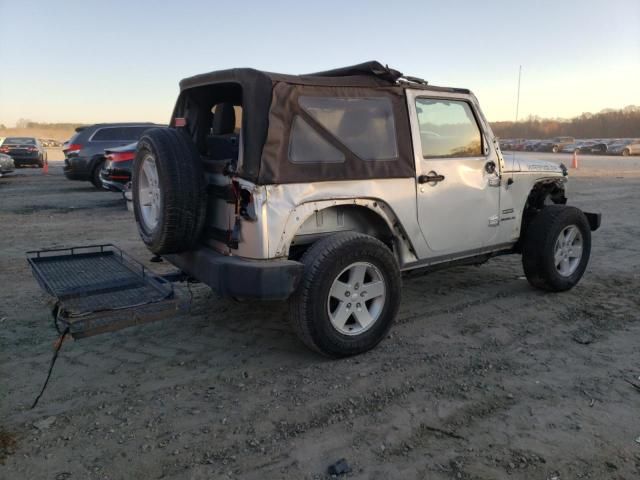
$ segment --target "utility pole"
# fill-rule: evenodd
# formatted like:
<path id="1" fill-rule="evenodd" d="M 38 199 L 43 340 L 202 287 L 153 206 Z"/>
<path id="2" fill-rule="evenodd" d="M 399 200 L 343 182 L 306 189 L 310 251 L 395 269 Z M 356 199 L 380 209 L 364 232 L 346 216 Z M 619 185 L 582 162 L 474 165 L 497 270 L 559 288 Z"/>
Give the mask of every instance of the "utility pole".
<path id="1" fill-rule="evenodd" d="M 520 64 L 519 69 L 518 79 L 517 90 L 517 98 L 516 107 L 515 120 L 515 124 L 517 125 L 519 113 L 519 112 L 520 90 L 522 66 Z"/>

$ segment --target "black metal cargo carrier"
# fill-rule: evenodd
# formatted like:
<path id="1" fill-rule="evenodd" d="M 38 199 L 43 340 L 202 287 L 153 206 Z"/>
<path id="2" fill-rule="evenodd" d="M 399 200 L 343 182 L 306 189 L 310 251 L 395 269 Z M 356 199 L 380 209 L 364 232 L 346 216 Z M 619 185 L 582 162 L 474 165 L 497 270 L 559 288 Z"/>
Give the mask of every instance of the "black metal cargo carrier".
<path id="1" fill-rule="evenodd" d="M 59 332 L 67 331 L 76 339 L 165 318 L 181 309 L 181 305 L 175 295 L 171 282 L 161 276 L 157 275 L 112 244 L 99 245 L 27 252 L 28 261 L 41 287 L 57 300 L 53 312 L 55 325 Z"/>

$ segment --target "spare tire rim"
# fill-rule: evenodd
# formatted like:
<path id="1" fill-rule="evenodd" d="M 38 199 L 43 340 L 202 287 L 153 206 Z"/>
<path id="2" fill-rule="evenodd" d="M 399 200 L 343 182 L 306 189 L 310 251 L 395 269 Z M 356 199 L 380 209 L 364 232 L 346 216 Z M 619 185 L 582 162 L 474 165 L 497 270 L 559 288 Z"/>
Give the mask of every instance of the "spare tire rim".
<path id="1" fill-rule="evenodd" d="M 140 177 L 138 183 L 138 193 L 140 209 L 143 221 L 147 229 L 152 230 L 157 226 L 161 208 L 161 195 L 158 178 L 158 173 L 155 158 L 151 155 L 146 155 L 143 159 L 140 171 Z"/>
<path id="2" fill-rule="evenodd" d="M 560 233 L 555 243 L 554 256 L 554 262 L 556 269 L 561 276 L 568 277 L 572 275 L 577 269 L 581 261 L 583 253 L 583 236 L 579 229 L 576 225 L 571 225 L 564 228 Z"/>
<path id="3" fill-rule="evenodd" d="M 374 264 L 363 262 L 356 262 L 343 269 L 335 279 L 330 289 L 327 304 L 328 315 L 332 325 L 340 333 L 346 335 L 358 335 L 368 330 L 374 325 L 381 315 L 386 301 L 386 286 L 384 278 L 380 270 Z"/>

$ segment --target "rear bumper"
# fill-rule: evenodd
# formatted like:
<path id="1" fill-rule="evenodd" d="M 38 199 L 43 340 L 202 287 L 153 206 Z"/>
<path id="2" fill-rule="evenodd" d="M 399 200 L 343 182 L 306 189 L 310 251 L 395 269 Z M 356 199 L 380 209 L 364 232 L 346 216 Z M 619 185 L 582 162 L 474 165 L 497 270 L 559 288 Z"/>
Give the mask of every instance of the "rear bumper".
<path id="1" fill-rule="evenodd" d="M 221 295 L 268 300 L 283 300 L 288 298 L 296 289 L 303 273 L 303 265 L 299 262 L 288 260 L 253 260 L 231 256 L 225 256 L 205 246 L 195 250 L 178 254 L 163 255 L 167 260 L 179 268 L 188 275 L 206 284 Z"/>
<path id="2" fill-rule="evenodd" d="M 33 155 L 11 155 L 14 161 L 15 166 L 18 167 L 24 165 L 39 165 L 40 159 L 39 155 L 37 153 Z"/>
<path id="3" fill-rule="evenodd" d="M 100 179 L 103 188 L 110 191 L 119 192 L 123 192 L 126 190 L 126 186 L 130 179 L 124 180 L 117 180 L 113 179 L 110 175 L 105 175 L 103 170 L 100 175 Z"/>
<path id="4" fill-rule="evenodd" d="M 64 174 L 67 179 L 74 180 L 90 180 L 91 174 L 88 168 L 88 163 L 86 159 L 81 157 L 73 157 L 71 158 L 65 158 L 65 163 L 63 169 Z"/>
<path id="5" fill-rule="evenodd" d="M 114 168 L 114 164 L 107 161 L 106 165 L 100 172 L 100 179 L 104 188 L 113 191 L 124 191 L 126 184 L 131 181 L 131 170 L 128 164 L 132 162 L 122 162 L 128 165 L 122 165 L 121 168 Z"/>

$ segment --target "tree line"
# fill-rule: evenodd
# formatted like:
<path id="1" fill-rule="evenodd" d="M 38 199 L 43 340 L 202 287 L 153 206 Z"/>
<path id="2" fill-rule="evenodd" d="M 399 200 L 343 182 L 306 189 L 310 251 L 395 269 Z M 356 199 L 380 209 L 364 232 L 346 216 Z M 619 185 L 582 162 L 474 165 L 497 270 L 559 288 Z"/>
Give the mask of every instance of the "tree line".
<path id="1" fill-rule="evenodd" d="M 538 117 L 531 116 L 524 120 L 516 122 L 511 121 L 491 122 L 491 126 L 494 134 L 501 138 L 516 138 L 539 139 L 550 138 L 558 136 L 571 136 L 577 138 L 640 138 L 640 106 L 631 105 L 619 110 L 607 109 L 595 114 L 585 113 L 571 119 L 542 119 Z"/>
<path id="2" fill-rule="evenodd" d="M 25 129 L 35 128 L 44 129 L 74 129 L 78 127 L 84 125 L 77 123 L 48 123 L 32 121 L 29 119 L 20 118 L 16 123 L 16 128 Z"/>

